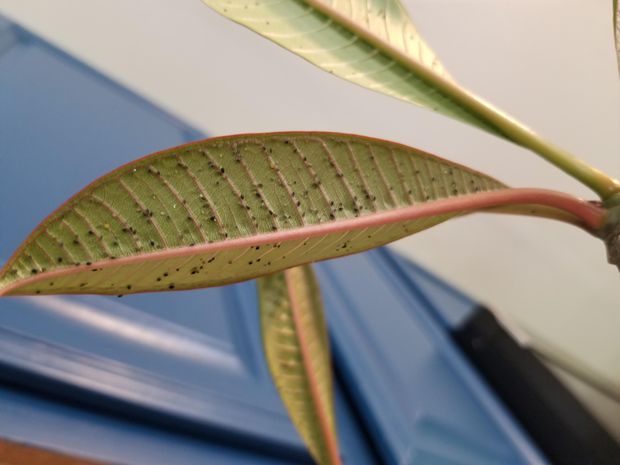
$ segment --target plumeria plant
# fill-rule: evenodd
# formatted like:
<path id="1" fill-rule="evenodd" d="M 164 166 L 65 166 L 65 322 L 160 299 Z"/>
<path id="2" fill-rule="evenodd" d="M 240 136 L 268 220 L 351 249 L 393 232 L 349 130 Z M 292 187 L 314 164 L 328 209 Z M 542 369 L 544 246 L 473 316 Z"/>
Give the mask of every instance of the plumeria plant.
<path id="1" fill-rule="evenodd" d="M 544 217 L 576 226 L 606 243 L 609 262 L 620 267 L 620 182 L 551 143 L 460 86 L 447 72 L 416 31 L 399 0 L 203 0 L 208 6 L 333 74 L 357 84 L 430 109 L 531 150 L 592 189 L 600 198 L 589 202 L 554 190 L 511 188 L 485 174 L 407 146 L 357 135 L 317 132 L 247 134 L 213 138 L 161 151 L 120 167 L 91 183 L 48 216 L 28 237 L 0 271 L 0 296 L 43 294 L 117 294 L 196 289 L 257 278 L 265 355 L 276 385 L 292 419 L 315 461 L 322 465 L 340 465 L 335 423 L 328 340 L 318 284 L 310 263 L 364 251 L 432 227 L 451 218 L 479 211 Z M 613 0 L 614 30 L 619 50 L 618 4 Z"/>

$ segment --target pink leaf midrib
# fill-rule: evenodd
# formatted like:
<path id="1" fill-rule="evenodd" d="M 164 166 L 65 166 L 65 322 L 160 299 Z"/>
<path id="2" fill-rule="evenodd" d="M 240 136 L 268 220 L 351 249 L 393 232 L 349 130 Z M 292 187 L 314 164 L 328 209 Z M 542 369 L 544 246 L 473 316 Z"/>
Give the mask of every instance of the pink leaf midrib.
<path id="1" fill-rule="evenodd" d="M 341 465 L 335 433 L 331 427 L 326 407 L 322 401 L 319 385 L 312 362 L 312 358 L 309 349 L 309 343 L 302 319 L 301 310 L 297 294 L 294 290 L 294 285 L 290 270 L 284 272 L 291 309 L 292 319 L 299 342 L 303 368 L 308 380 L 308 387 L 316 410 L 317 418 L 321 432 L 325 441 L 329 461 L 329 465 Z"/>
<path id="2" fill-rule="evenodd" d="M 238 248 L 252 247 L 272 243 L 277 243 L 379 226 L 451 213 L 463 213 L 500 206 L 529 204 L 550 206 L 568 212 L 580 221 L 585 228 L 596 232 L 601 226 L 605 216 L 605 209 L 564 193 L 542 189 L 520 188 L 522 189 L 504 189 L 443 199 L 386 211 L 378 212 L 358 217 L 286 230 L 197 245 L 192 247 L 188 246 L 142 254 L 103 260 L 87 265 L 57 269 L 19 280 L 0 290 L 0 296 L 6 295 L 16 288 L 49 278 L 79 273 L 97 268 L 105 268 L 138 262 L 151 261 L 180 257 L 200 253 L 216 252 Z M 10 260 L 0 272 L 0 277 L 5 276 L 11 265 Z"/>

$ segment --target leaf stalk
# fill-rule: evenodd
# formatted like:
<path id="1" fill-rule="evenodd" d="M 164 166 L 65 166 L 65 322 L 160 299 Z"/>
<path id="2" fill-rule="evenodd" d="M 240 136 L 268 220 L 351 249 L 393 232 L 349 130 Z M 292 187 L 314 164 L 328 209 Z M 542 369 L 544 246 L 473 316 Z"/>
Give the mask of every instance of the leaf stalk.
<path id="1" fill-rule="evenodd" d="M 446 90 L 450 92 L 453 97 L 461 102 L 480 117 L 494 127 L 506 138 L 524 147 L 529 149 L 596 192 L 603 201 L 616 203 L 615 197 L 620 202 L 620 182 L 563 149 L 547 141 L 531 130 L 480 98 L 450 83 L 446 83 Z"/>
<path id="2" fill-rule="evenodd" d="M 305 0 L 307 4 L 349 29 L 372 45 L 410 70 L 414 75 L 438 89 L 447 98 L 459 104 L 463 110 L 486 124 L 486 128 L 511 141 L 529 149 L 596 192 L 602 200 L 606 201 L 620 194 L 620 182 L 588 164 L 567 151 L 548 142 L 528 128 L 454 82 L 440 75 L 405 52 L 378 37 L 348 16 L 320 0 Z"/>

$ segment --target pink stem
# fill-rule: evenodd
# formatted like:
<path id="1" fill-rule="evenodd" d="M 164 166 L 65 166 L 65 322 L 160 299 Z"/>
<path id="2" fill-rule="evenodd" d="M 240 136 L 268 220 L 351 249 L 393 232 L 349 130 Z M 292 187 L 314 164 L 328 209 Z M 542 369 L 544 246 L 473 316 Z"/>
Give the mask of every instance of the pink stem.
<path id="1" fill-rule="evenodd" d="M 472 211 L 496 207 L 531 204 L 552 207 L 569 213 L 582 221 L 590 230 L 595 231 L 601 227 L 605 218 L 606 210 L 599 206 L 567 194 L 551 190 L 532 188 L 512 188 L 502 190 L 487 192 L 440 200 L 427 205 L 431 207 L 436 206 L 437 214 L 459 211 Z"/>
<path id="2" fill-rule="evenodd" d="M 0 296 L 6 295 L 14 288 L 43 279 L 82 272 L 97 268 L 103 268 L 141 262 L 206 253 L 210 253 L 233 249 L 308 238 L 384 225 L 444 214 L 472 211 L 510 205 L 544 205 L 568 212 L 581 221 L 589 231 L 596 232 L 602 227 L 606 214 L 606 209 L 564 193 L 544 189 L 520 188 L 518 189 L 506 189 L 438 200 L 370 214 L 358 217 L 280 231 L 197 245 L 193 247 L 180 247 L 144 254 L 120 257 L 114 260 L 102 260 L 86 266 L 60 268 L 20 280 L 0 290 Z M 15 254 L 0 272 L 0 277 L 7 272 L 16 256 Z"/>

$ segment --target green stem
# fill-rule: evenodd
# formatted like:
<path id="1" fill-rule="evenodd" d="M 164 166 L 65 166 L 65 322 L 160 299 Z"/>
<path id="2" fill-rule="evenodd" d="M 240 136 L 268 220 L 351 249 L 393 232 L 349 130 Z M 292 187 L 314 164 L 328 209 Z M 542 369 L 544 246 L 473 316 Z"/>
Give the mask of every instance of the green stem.
<path id="1" fill-rule="evenodd" d="M 465 109 L 488 124 L 507 139 L 531 150 L 554 165 L 592 189 L 609 206 L 620 204 L 620 182 L 588 164 L 565 150 L 550 143 L 531 130 L 492 105 L 456 84 L 437 75 L 428 69 L 400 53 L 400 60 L 406 60 L 406 65 L 420 74 L 423 78 L 439 88 L 450 98 L 457 102 Z"/>
<path id="2" fill-rule="evenodd" d="M 449 91 L 452 97 L 493 126 L 508 139 L 531 150 L 590 188 L 599 195 L 602 200 L 613 205 L 620 203 L 620 182 L 588 164 L 565 150 L 550 143 L 529 129 L 483 100 L 454 85 L 449 85 Z"/>
<path id="3" fill-rule="evenodd" d="M 441 90 L 446 95 L 472 114 L 486 123 L 506 138 L 534 152 L 590 188 L 599 195 L 608 207 L 620 204 L 620 182 L 588 164 L 565 150 L 550 143 L 531 130 L 492 105 L 451 81 L 447 80 L 410 58 L 396 50 L 392 50 L 405 65 L 419 74 L 424 79 Z"/>
<path id="4" fill-rule="evenodd" d="M 507 139 L 531 150 L 595 191 L 605 203 L 609 207 L 620 203 L 620 182 L 588 164 L 564 150 L 546 141 L 531 130 L 452 81 L 441 76 L 404 51 L 377 37 L 369 30 L 335 8 L 319 0 L 304 0 L 311 6 L 355 33 L 375 47 L 411 70 L 413 74 L 439 90 L 443 95 L 457 103 L 465 110 Z"/>

